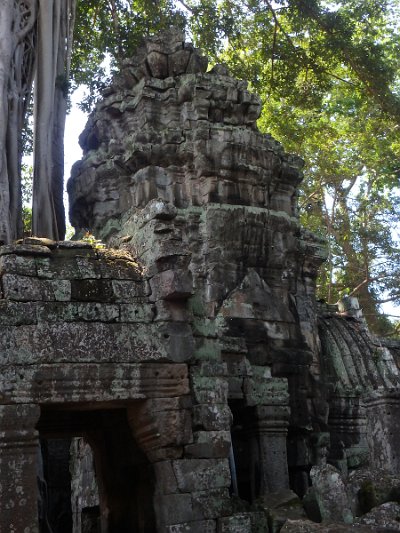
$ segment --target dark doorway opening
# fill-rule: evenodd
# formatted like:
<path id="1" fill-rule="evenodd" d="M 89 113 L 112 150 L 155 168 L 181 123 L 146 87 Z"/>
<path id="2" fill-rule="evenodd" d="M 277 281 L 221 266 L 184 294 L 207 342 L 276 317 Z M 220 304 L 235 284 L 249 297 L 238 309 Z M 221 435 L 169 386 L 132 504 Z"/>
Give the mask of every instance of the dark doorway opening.
<path id="1" fill-rule="evenodd" d="M 69 467 L 70 451 L 71 440 L 63 438 L 41 439 L 40 444 L 41 457 L 37 475 L 40 495 L 39 502 L 39 511 L 40 527 L 41 533 L 70 533 L 72 529 L 71 488 L 71 479 Z"/>
<path id="2" fill-rule="evenodd" d="M 241 499 L 252 503 L 259 495 L 259 488 L 258 464 L 257 460 L 258 452 L 258 447 L 256 435 L 254 429 L 254 409 L 245 405 L 244 400 L 231 400 L 228 402 L 232 413 L 233 419 L 231 430 L 231 434 L 233 451 L 237 481 L 238 494 Z"/>
<path id="3" fill-rule="evenodd" d="M 154 475 L 152 466 L 145 455 L 136 444 L 129 426 L 125 409 L 76 410 L 53 405 L 51 408 L 43 408 L 38 428 L 42 443 L 44 480 L 47 490 L 45 516 L 45 520 L 41 519 L 41 533 L 48 533 L 48 525 L 51 533 L 153 533 L 156 529 L 153 505 Z M 73 525 L 71 503 L 71 483 L 67 489 L 65 482 L 61 491 L 53 490 L 54 484 L 52 474 L 58 468 L 69 471 L 71 458 L 70 445 L 73 437 L 81 437 L 89 444 L 93 453 L 96 482 L 98 489 L 98 505 L 91 505 L 82 508 L 79 522 L 81 531 L 77 531 Z M 53 506 L 56 500 L 60 509 L 71 509 L 68 518 L 62 521 L 56 519 L 61 515 Z M 63 450 L 63 454 L 52 453 L 55 441 Z M 62 463 L 55 468 L 54 461 Z M 80 489 L 75 486 L 75 491 Z"/>

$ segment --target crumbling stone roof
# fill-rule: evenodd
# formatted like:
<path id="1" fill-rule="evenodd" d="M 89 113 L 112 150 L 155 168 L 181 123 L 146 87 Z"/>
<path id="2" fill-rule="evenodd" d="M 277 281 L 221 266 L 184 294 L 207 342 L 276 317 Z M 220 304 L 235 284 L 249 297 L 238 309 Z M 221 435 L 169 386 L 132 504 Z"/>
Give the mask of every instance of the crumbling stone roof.
<path id="1" fill-rule="evenodd" d="M 367 329 L 364 319 L 345 315 L 336 312 L 331 314 L 323 313 L 319 319 L 319 329 L 322 346 L 322 362 L 325 379 L 333 389 L 362 394 L 378 389 L 384 389 L 388 390 L 398 388 L 400 379 L 400 373 L 392 354 L 384 344 Z"/>

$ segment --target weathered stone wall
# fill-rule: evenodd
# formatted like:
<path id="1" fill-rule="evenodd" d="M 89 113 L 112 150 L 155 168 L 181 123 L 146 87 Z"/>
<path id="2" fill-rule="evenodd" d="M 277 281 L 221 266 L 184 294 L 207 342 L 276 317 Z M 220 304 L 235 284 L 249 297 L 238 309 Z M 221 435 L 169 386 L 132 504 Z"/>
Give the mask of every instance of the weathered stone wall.
<path id="1" fill-rule="evenodd" d="M 173 323 L 157 318 L 154 303 L 149 300 L 150 288 L 137 263 L 126 253 L 97 250 L 87 243 L 59 243 L 37 239 L 26 239 L 23 243 L 2 247 L 0 253 L 1 293 L 0 334 L 1 352 L 0 393 L 2 482 L 9 480 L 0 497 L 1 531 L 37 531 L 36 461 L 38 445 L 38 429 L 42 438 L 53 437 L 89 436 L 96 444 L 99 457 L 112 459 L 116 449 L 124 449 L 119 441 L 111 441 L 109 447 L 113 452 L 101 449 L 109 424 L 104 423 L 100 410 L 111 411 L 124 408 L 127 432 L 131 433 L 126 411 L 127 407 L 142 412 L 144 426 L 148 412 L 147 433 L 143 436 L 137 432 L 134 440 L 147 442 L 142 446 L 163 458 L 164 450 L 169 447 L 175 450 L 192 439 L 189 415 L 190 406 L 188 369 L 184 361 L 190 359 L 193 346 L 189 326 L 176 328 Z M 108 472 L 102 488 L 102 498 L 109 516 L 118 515 L 112 502 L 111 476 Z M 176 424 L 165 430 L 165 418 L 171 419 L 170 414 L 176 418 Z M 15 505 L 21 508 L 21 515 L 15 515 Z M 114 527 L 119 529 L 117 516 Z M 158 400 L 160 407 L 155 409 Z"/>

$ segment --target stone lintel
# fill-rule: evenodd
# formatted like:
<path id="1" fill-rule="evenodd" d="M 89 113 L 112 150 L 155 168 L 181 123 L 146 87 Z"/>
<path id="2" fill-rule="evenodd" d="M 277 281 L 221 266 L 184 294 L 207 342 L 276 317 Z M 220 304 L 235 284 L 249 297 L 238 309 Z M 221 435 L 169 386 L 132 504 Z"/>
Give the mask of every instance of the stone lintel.
<path id="1" fill-rule="evenodd" d="M 0 389 L 0 401 L 4 403 L 17 404 L 29 403 L 52 404 L 118 402 L 150 398 L 166 398 L 184 395 L 189 393 L 188 369 L 186 364 L 140 364 L 118 363 L 113 364 L 106 363 L 68 363 L 5 367 L 1 368 Z"/>
<path id="2" fill-rule="evenodd" d="M 138 323 L 134 325 L 130 323 L 78 322 L 67 322 L 57 321 L 15 326 L 0 326 L 0 365 L 9 366 L 19 365 L 23 366 L 54 364 L 62 365 L 69 363 L 89 364 L 102 362 L 119 364 L 130 363 L 183 363 L 193 356 L 194 345 L 189 324 L 176 324 L 172 322 L 156 323 Z M 27 312 L 34 314 L 34 310 L 28 306 Z"/>
<path id="3" fill-rule="evenodd" d="M 246 401 L 249 406 L 257 406 L 265 408 L 268 406 L 276 408 L 280 406 L 288 406 L 289 402 L 288 383 L 286 378 L 266 377 L 254 376 L 256 377 L 244 377 L 244 387 L 243 385 Z"/>

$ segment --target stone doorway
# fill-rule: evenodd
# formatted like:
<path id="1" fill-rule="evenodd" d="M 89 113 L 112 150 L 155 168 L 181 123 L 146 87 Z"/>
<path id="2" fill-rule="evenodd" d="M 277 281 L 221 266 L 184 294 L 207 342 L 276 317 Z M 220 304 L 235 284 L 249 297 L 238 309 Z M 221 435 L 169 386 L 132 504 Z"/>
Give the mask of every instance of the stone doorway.
<path id="1" fill-rule="evenodd" d="M 86 410 L 77 408 L 69 409 L 53 407 L 42 409 L 37 428 L 42 442 L 42 448 L 47 445 L 47 456 L 44 461 L 44 469 L 46 484 L 48 488 L 47 498 L 53 502 L 61 497 L 65 500 L 57 503 L 65 519 L 46 513 L 46 520 L 41 519 L 40 533 L 67 533 L 67 511 L 72 498 L 70 533 L 132 533 L 148 533 L 156 531 L 155 516 L 153 506 L 154 478 L 153 468 L 146 456 L 136 443 L 129 425 L 125 408 Z M 65 471 L 66 465 L 61 462 L 68 460 L 73 476 L 74 462 L 79 459 L 73 454 L 65 455 L 65 447 L 76 437 L 83 438 L 90 446 L 94 460 L 94 472 L 86 474 L 95 476 L 94 485 L 85 489 L 93 494 L 83 494 L 70 489 L 68 493 L 65 489 L 54 494 L 53 480 L 48 476 L 57 469 Z M 58 467 L 53 466 L 54 461 L 59 461 Z M 63 456 L 56 452 L 64 449 Z M 53 445 L 58 439 L 58 446 Z M 92 491 L 98 491 L 97 495 Z"/>
<path id="2" fill-rule="evenodd" d="M 188 372 L 186 364 L 153 363 L 104 365 L 99 364 L 63 363 L 63 370 L 56 364 L 42 365 L 39 370 L 35 365 L 19 370 L 18 380 L 13 380 L 6 372 L 2 375 L 11 383 L 7 390 L 10 400 L 29 396 L 30 403 L 11 403 L 0 406 L 0 467 L 3 491 L 0 500 L 0 530 L 18 533 L 26 530 L 32 533 L 48 533 L 39 529 L 38 506 L 40 499 L 38 491 L 39 455 L 39 439 L 68 439 L 83 436 L 91 445 L 95 459 L 99 492 L 99 504 L 86 507 L 81 518 L 91 533 L 155 532 L 161 530 L 166 521 L 175 519 L 175 500 L 171 498 L 164 470 L 171 467 L 170 458 L 176 458 L 176 470 L 192 461 L 181 458 L 183 446 L 192 442 Z M 154 486 L 162 494 L 153 499 Z M 72 533 L 83 533 L 81 525 Z M 184 494 L 185 505 L 191 494 Z M 60 529 L 51 533 L 68 533 Z M 198 467 L 210 466 L 206 461 Z M 152 482 L 157 475 L 157 483 Z M 15 513 L 16 504 L 19 512 Z"/>

